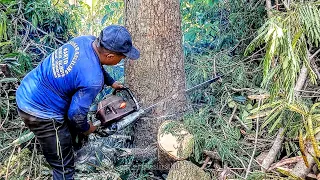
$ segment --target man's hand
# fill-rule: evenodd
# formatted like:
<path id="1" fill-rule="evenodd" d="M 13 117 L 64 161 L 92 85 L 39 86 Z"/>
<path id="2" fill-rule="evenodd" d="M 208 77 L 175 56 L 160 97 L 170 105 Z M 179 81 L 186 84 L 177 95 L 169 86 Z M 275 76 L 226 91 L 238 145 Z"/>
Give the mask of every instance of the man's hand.
<path id="1" fill-rule="evenodd" d="M 124 87 L 122 84 L 116 81 L 116 82 L 113 83 L 111 87 L 114 89 L 119 89 Z"/>
<path id="2" fill-rule="evenodd" d="M 91 123 L 93 122 L 89 122 L 90 126 L 89 130 L 83 133 L 84 135 L 88 135 L 94 132 L 94 131 L 98 128 Z"/>

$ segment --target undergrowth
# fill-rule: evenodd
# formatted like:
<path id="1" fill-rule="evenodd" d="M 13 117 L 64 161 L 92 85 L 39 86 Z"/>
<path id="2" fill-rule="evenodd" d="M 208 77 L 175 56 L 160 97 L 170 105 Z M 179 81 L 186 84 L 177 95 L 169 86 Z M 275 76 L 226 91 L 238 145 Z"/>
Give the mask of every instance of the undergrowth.
<path id="1" fill-rule="evenodd" d="M 247 160 L 246 158 L 241 156 L 240 149 L 242 145 L 238 142 L 241 138 L 240 129 L 236 127 L 233 127 L 227 124 L 223 119 L 213 115 L 210 111 L 211 107 L 201 108 L 198 112 L 190 113 L 184 117 L 184 123 L 190 133 L 192 133 L 194 137 L 194 156 L 196 161 L 199 162 L 203 157 L 203 150 L 213 151 L 217 151 L 221 158 L 222 162 L 226 163 L 234 167 L 241 167 Z"/>

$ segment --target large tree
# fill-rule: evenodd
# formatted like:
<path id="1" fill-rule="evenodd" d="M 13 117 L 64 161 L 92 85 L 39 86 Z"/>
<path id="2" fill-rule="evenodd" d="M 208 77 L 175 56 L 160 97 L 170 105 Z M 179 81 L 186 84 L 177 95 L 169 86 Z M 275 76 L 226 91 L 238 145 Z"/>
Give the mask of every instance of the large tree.
<path id="1" fill-rule="evenodd" d="M 147 107 L 155 103 L 160 102 L 153 112 L 154 117 L 160 117 L 172 115 L 182 111 L 186 102 L 185 93 L 185 75 L 183 55 L 181 26 L 180 5 L 179 0 L 161 0 L 156 1 L 152 0 L 128 0 L 125 4 L 125 24 L 131 33 L 135 44 L 139 49 L 141 53 L 141 57 L 137 62 L 131 63 L 127 63 L 125 69 L 126 76 L 125 80 L 139 100 L 143 107 Z M 135 139 L 135 144 L 143 147 L 148 145 L 156 140 L 155 136 L 159 125 L 163 120 L 163 118 L 146 118 L 141 120 L 137 123 L 136 132 L 137 136 Z"/>

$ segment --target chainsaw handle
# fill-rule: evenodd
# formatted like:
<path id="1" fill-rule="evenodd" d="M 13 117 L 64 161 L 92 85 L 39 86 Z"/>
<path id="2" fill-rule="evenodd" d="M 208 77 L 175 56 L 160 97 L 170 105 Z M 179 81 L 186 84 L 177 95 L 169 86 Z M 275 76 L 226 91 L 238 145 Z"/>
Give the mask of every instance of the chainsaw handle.
<path id="1" fill-rule="evenodd" d="M 127 91 L 130 95 L 131 96 L 132 95 L 133 96 L 130 90 L 128 89 L 130 88 L 124 87 L 116 89 L 114 89 L 114 91 L 112 93 L 112 95 L 116 95 L 117 92 L 123 91 Z"/>
<path id="2" fill-rule="evenodd" d="M 140 108 L 140 107 L 137 100 L 136 99 L 133 94 L 131 90 L 127 87 L 122 87 L 124 88 L 115 89 L 112 93 L 112 95 L 116 95 L 117 92 L 123 91 L 127 91 L 130 96 L 133 100 L 136 105 L 137 109 L 135 110 L 139 110 Z"/>

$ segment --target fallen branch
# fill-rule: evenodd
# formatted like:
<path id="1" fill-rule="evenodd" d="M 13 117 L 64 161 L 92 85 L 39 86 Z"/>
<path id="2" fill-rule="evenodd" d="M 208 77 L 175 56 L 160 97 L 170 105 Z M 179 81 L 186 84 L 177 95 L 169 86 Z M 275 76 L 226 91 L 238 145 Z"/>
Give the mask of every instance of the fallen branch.
<path id="1" fill-rule="evenodd" d="M 320 94 L 320 92 L 314 91 L 302 90 L 298 90 L 298 92 L 312 93 L 315 94 Z"/>
<path id="2" fill-rule="evenodd" d="M 298 162 L 295 167 L 294 166 L 293 172 L 295 175 L 303 178 L 310 172 L 311 168 L 315 162 L 312 156 L 308 153 L 306 153 L 307 162 L 308 161 L 310 166 L 308 167 L 307 168 L 304 162 Z M 304 84 L 307 78 L 307 68 L 304 66 L 303 66 L 300 72 L 298 80 L 294 90 L 297 91 L 302 90 Z M 309 59 L 309 63 L 314 57 L 316 57 L 319 52 L 320 54 L 320 49 L 319 49 L 312 55 L 310 55 L 309 51 L 307 51 Z M 315 135 L 316 140 L 319 140 L 320 138 L 320 133 L 317 133 L 316 137 Z M 311 145 L 309 152 L 313 153 L 314 151 L 312 146 Z M 296 96 L 297 95 L 300 93 L 296 92 Z"/>
<path id="3" fill-rule="evenodd" d="M 294 90 L 296 91 L 296 95 L 298 95 L 301 93 L 297 92 L 302 89 L 303 89 L 303 87 L 307 78 L 308 72 L 308 70 L 306 66 L 304 64 L 302 68 L 301 68 L 299 76 L 296 84 Z"/>
<path id="4" fill-rule="evenodd" d="M 262 139 L 258 139 L 258 141 L 269 143 L 274 143 L 274 140 Z M 253 141 L 256 139 L 252 138 L 245 138 L 248 140 Z"/>
<path id="5" fill-rule="evenodd" d="M 231 88 L 232 91 L 237 92 L 241 92 L 246 91 L 251 92 L 255 92 L 255 90 L 250 88 L 241 88 L 239 89 L 235 88 Z"/>
<path id="6" fill-rule="evenodd" d="M 257 146 L 257 142 L 259 130 L 259 116 L 256 120 L 256 129 L 255 138 L 254 149 L 252 153 L 251 158 L 249 162 L 249 165 L 248 165 L 245 177 L 246 180 L 248 176 L 249 175 L 252 162 L 253 161 Z M 259 109 L 261 105 L 261 101 L 263 100 L 259 99 L 258 106 Z"/>
<path id="7" fill-rule="evenodd" d="M 311 60 L 315 57 L 320 53 L 320 47 L 315 53 L 310 56 L 310 60 Z"/>
<path id="8" fill-rule="evenodd" d="M 268 17 L 271 17 L 272 15 L 272 11 L 271 13 L 272 7 L 272 5 L 271 0 L 266 0 L 266 8 Z"/>
<path id="9" fill-rule="evenodd" d="M 221 159 L 219 155 L 216 151 L 210 151 L 204 150 L 204 155 L 205 153 L 207 157 L 206 158 L 201 168 L 202 169 L 204 169 L 209 162 L 209 161 L 211 158 L 214 162 L 214 160 L 221 161 Z"/>
<path id="10" fill-rule="evenodd" d="M 289 164 L 293 164 L 303 160 L 304 159 L 300 156 L 296 156 L 298 157 L 295 157 L 284 159 L 278 162 L 271 165 L 271 167 L 266 171 L 269 172 L 279 167 Z"/>
<path id="11" fill-rule="evenodd" d="M 262 168 L 261 168 L 263 172 L 267 172 L 266 171 L 274 161 L 276 157 L 276 156 L 280 150 L 282 145 L 282 143 L 284 139 L 284 129 L 282 128 L 281 127 L 278 131 L 277 137 L 276 138 L 273 144 L 273 145 L 269 151 L 267 155 L 263 161 L 262 164 Z"/>
<path id="12" fill-rule="evenodd" d="M 203 170 L 206 166 L 208 163 L 210 159 L 210 158 L 211 157 L 207 156 L 201 168 Z"/>
<path id="13" fill-rule="evenodd" d="M 229 124 L 230 125 L 233 118 L 235 114 L 237 109 L 237 105 L 235 105 L 233 109 L 233 111 L 230 117 L 228 122 Z"/>
<path id="14" fill-rule="evenodd" d="M 298 91 L 303 89 L 303 87 L 307 79 L 308 74 L 308 70 L 306 66 L 304 65 L 303 65 L 300 71 L 300 73 L 295 86 L 294 90 L 296 91 L 296 95 L 299 95 L 300 93 Z M 310 53 L 307 49 L 307 54 L 309 58 L 308 59 L 309 62 L 311 63 L 314 57 L 316 57 L 319 52 L 320 54 L 320 49 L 318 49 L 314 54 L 310 55 Z"/>
<path id="15" fill-rule="evenodd" d="M 236 115 L 234 115 L 234 118 L 239 121 L 242 126 L 248 131 L 250 130 L 246 124 Z"/>
<path id="16" fill-rule="evenodd" d="M 218 178 L 218 180 L 226 180 L 228 175 L 230 174 L 230 172 L 229 168 L 225 165 L 222 172 L 221 173 Z"/>

